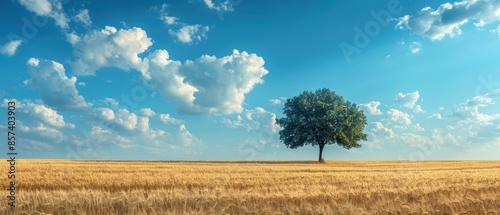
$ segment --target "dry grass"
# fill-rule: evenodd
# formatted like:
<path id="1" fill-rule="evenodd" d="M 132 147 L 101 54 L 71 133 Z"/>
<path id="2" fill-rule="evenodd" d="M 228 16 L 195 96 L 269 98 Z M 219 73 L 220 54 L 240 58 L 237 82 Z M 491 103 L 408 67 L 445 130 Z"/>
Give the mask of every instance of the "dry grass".
<path id="1" fill-rule="evenodd" d="M 29 160 L 20 160 L 17 165 L 18 188 L 16 214 L 179 214 L 493 214 L 500 215 L 500 161 L 440 161 L 418 162 L 384 161 L 329 161 L 325 164 L 276 162 L 258 163 L 232 163 L 176 162 L 116 162 Z M 7 206 L 7 197 L 0 200 L 0 214 L 11 214 Z M 7 172 L 7 165 L 2 165 L 1 172 Z M 4 188 L 7 184 L 7 180 L 4 176 Z"/>

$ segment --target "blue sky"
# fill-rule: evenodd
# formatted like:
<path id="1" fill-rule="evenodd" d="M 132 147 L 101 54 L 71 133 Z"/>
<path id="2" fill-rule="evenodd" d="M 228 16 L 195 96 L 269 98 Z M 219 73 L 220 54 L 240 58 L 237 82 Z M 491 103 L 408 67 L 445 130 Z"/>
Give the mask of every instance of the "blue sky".
<path id="1" fill-rule="evenodd" d="M 287 149 L 279 140 L 278 132 L 281 128 L 273 123 L 276 117 L 282 117 L 283 101 L 302 92 L 327 87 L 360 106 L 369 119 L 365 131 L 369 136 L 359 149 L 346 150 L 334 145 L 326 146 L 324 154 L 325 159 L 498 159 L 500 154 L 500 62 L 500 1 L 399 1 L 395 0 L 371 2 L 345 1 L 287 1 L 209 0 L 170 1 L 117 1 L 12 0 L 1 2 L 0 61 L 2 76 L 0 90 L 1 107 L 7 109 L 7 101 L 16 100 L 18 108 L 16 133 L 19 158 L 95 159 L 214 160 L 316 160 L 318 148 L 307 146 L 297 149 Z M 0 126 L 5 139 L 6 122 Z"/>

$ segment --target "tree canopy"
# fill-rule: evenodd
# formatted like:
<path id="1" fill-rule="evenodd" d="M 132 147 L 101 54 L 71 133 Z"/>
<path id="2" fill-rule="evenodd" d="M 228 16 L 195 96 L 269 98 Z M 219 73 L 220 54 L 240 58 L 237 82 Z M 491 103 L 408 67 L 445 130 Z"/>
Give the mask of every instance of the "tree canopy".
<path id="1" fill-rule="evenodd" d="M 283 112 L 285 116 L 279 119 L 275 122 L 283 128 L 279 133 L 281 141 L 289 148 L 294 149 L 306 145 L 319 146 L 319 161 L 322 161 L 322 154 L 324 146 L 328 144 L 336 144 L 344 148 L 348 149 L 361 147 L 358 141 L 367 139 L 367 135 L 363 131 L 367 123 L 366 117 L 361 109 L 359 109 L 356 104 L 347 101 L 341 96 L 326 88 L 322 88 L 315 91 L 316 92 L 305 91 L 299 95 L 287 100 L 284 105 Z"/>

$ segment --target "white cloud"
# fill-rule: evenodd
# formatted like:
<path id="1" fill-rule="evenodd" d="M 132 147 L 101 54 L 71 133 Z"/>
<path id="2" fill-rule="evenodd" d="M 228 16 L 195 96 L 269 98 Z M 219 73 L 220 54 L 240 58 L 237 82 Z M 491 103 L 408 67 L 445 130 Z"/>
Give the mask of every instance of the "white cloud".
<path id="1" fill-rule="evenodd" d="M 108 108 L 97 108 L 93 111 L 97 113 L 97 116 L 99 116 L 108 121 L 111 121 L 115 119 L 115 115 L 113 111 L 114 110 L 112 110 Z"/>
<path id="2" fill-rule="evenodd" d="M 50 17 L 54 19 L 56 23 L 56 25 L 63 29 L 67 29 L 69 26 L 68 24 L 69 20 L 63 10 L 61 2 L 58 0 L 19 0 L 19 3 L 23 6 L 29 11 L 33 12 L 40 16 L 46 16 Z"/>
<path id="3" fill-rule="evenodd" d="M 216 0 L 217 3 L 215 3 L 211 0 L 204 0 L 204 2 L 209 9 L 212 9 L 218 11 L 234 11 L 233 4 L 231 1 L 232 0 Z"/>
<path id="4" fill-rule="evenodd" d="M 177 30 L 175 30 L 169 29 L 169 34 L 176 37 L 176 40 L 182 43 L 191 43 L 194 41 L 200 41 L 205 38 L 206 38 L 206 34 L 209 30 L 209 26 L 204 26 L 200 24 L 196 24 L 198 25 L 185 25 L 181 28 Z"/>
<path id="5" fill-rule="evenodd" d="M 124 130 L 131 131 L 135 129 L 138 123 L 138 118 L 136 114 L 132 113 L 125 109 L 120 109 L 115 113 L 111 110 L 107 108 L 99 108 L 95 110 L 97 110 L 105 120 L 112 122 L 116 129 L 117 130 Z"/>
<path id="6" fill-rule="evenodd" d="M 242 115 L 237 115 L 235 119 L 222 118 L 221 123 L 229 127 L 234 129 L 239 128 L 243 128 L 247 130 L 247 136 L 242 144 L 250 144 L 262 149 L 266 146 L 269 145 L 276 148 L 275 144 L 279 142 L 279 136 L 278 132 L 282 128 L 274 122 L 276 122 L 276 114 L 272 112 L 268 111 L 260 107 L 258 107 L 254 109 L 248 109 L 243 112 Z"/>
<path id="7" fill-rule="evenodd" d="M 112 98 L 107 97 L 103 100 L 105 104 L 109 106 L 118 107 L 119 105 L 118 101 L 116 101 L 116 100 Z"/>
<path id="8" fill-rule="evenodd" d="M 28 85 L 39 89 L 40 91 L 41 99 L 48 105 L 58 110 L 83 110 L 89 107 L 82 96 L 78 92 L 75 85 L 77 78 L 75 77 L 68 78 L 65 73 L 65 70 L 63 65 L 57 62 L 48 60 L 40 60 L 35 58 L 31 58 L 27 61 L 28 71 L 32 78 L 24 82 Z"/>
<path id="9" fill-rule="evenodd" d="M 22 40 L 12 40 L 5 44 L 0 48 L 0 53 L 1 53 L 8 56 L 14 56 L 18 47 L 22 44 Z"/>
<path id="10" fill-rule="evenodd" d="M 70 32 L 72 33 L 67 33 L 66 36 L 67 43 L 68 42 L 73 45 L 74 45 L 78 42 L 80 41 L 80 37 L 74 32 Z"/>
<path id="11" fill-rule="evenodd" d="M 36 140 L 53 143 L 59 143 L 64 140 L 64 134 L 60 131 L 54 128 L 48 127 L 43 124 L 44 123 L 39 123 L 39 124 L 35 126 L 31 126 L 21 125 L 20 124 L 19 129 L 22 134 L 23 138 L 26 138 L 30 140 Z"/>
<path id="12" fill-rule="evenodd" d="M 372 101 L 371 102 L 364 104 L 362 104 L 359 106 L 370 114 L 373 115 L 381 115 L 382 113 L 378 107 L 379 107 L 381 103 L 377 101 Z"/>
<path id="13" fill-rule="evenodd" d="M 177 17 L 169 16 L 169 15 L 166 11 L 166 9 L 169 7 L 166 3 L 162 4 L 160 11 L 160 19 L 167 25 L 174 25 L 179 24 L 179 19 Z"/>
<path id="14" fill-rule="evenodd" d="M 410 125 L 411 123 L 411 119 L 409 115 L 409 114 L 403 112 L 396 109 L 389 109 L 387 112 L 388 116 L 390 116 L 390 120 L 391 120 L 396 123 L 406 125 Z"/>
<path id="15" fill-rule="evenodd" d="M 394 102 L 398 104 L 402 105 L 408 108 L 414 108 L 416 103 L 418 100 L 420 96 L 419 93 L 419 91 L 415 91 L 415 92 L 403 94 L 402 92 L 398 93 L 394 99 Z"/>
<path id="16" fill-rule="evenodd" d="M 142 147 L 149 148 L 156 151 L 163 151 L 167 148 L 176 152 L 183 151 L 188 154 L 196 153 L 205 149 L 204 143 L 189 131 L 184 123 L 180 120 L 172 118 L 167 114 L 154 114 L 160 121 L 168 120 L 170 125 L 177 125 L 173 127 L 166 126 L 171 132 L 164 130 L 151 128 L 150 123 L 150 118 L 147 116 L 139 117 L 125 109 L 121 109 L 116 112 L 108 108 L 96 108 L 92 113 L 94 120 L 92 127 L 85 135 L 87 140 L 101 144 L 112 144 L 122 148 Z M 152 115 L 153 111 L 149 108 L 145 108 L 140 110 L 143 114 Z"/>
<path id="17" fill-rule="evenodd" d="M 424 36 L 429 38 L 432 40 L 440 40 L 447 36 L 452 38 L 462 33 L 461 27 L 468 22 L 475 21 L 475 25 L 478 27 L 482 27 L 500 20 L 500 4 L 498 1 L 488 0 L 475 0 L 471 1 L 465 1 L 450 3 L 445 3 L 441 5 L 436 9 L 432 9 L 431 7 L 426 7 L 420 10 L 417 14 L 412 16 L 408 15 L 399 18 L 399 21 L 396 27 L 402 29 L 409 29 L 415 34 Z"/>
<path id="18" fill-rule="evenodd" d="M 24 100 L 20 101 L 16 101 L 16 105 L 21 113 L 26 115 L 22 115 L 22 119 L 29 119 L 34 120 L 38 123 L 41 123 L 49 125 L 55 128 L 67 128 L 71 129 L 75 128 L 75 124 L 65 122 L 64 117 L 57 112 L 57 111 L 37 102 L 34 102 L 30 100 Z M 8 99 L 3 99 L 4 104 L 7 104 Z M 1 106 L 4 107 L 4 105 Z"/>
<path id="19" fill-rule="evenodd" d="M 166 16 L 162 16 L 161 18 L 164 22 L 165 24 L 170 25 L 174 25 L 178 23 L 178 18 L 172 16 L 164 15 Z"/>
<path id="20" fill-rule="evenodd" d="M 269 99 L 269 103 L 270 101 L 272 105 L 279 105 L 283 102 L 281 100 L 277 99 Z"/>
<path id="21" fill-rule="evenodd" d="M 171 117 L 170 114 L 159 114 L 159 119 L 166 124 L 181 124 L 182 122 L 182 120 L 176 119 Z"/>
<path id="22" fill-rule="evenodd" d="M 137 124 L 137 128 L 141 133 L 145 133 L 144 134 L 149 132 L 150 131 L 149 122 L 149 118 L 147 117 L 139 117 L 138 120 Z"/>
<path id="23" fill-rule="evenodd" d="M 185 81 L 185 75 L 180 74 L 179 70 L 182 64 L 178 61 L 169 60 L 169 53 L 165 50 L 157 50 L 144 59 L 149 62 L 149 69 L 147 73 L 143 73 L 143 77 L 148 80 L 155 89 L 164 97 L 168 100 L 173 101 L 179 111 L 189 112 L 192 108 L 195 98 L 194 93 L 198 91 L 195 87 Z"/>
<path id="24" fill-rule="evenodd" d="M 139 145 L 138 144 L 127 138 L 110 129 L 99 127 L 101 126 L 93 126 L 90 131 L 89 134 L 90 139 L 102 144 L 112 144 L 121 148 L 131 148 L 136 147 Z"/>
<path id="25" fill-rule="evenodd" d="M 74 128 L 76 126 L 73 124 L 64 122 L 64 120 L 63 116 L 59 115 L 56 111 L 49 108 L 43 105 L 33 105 L 31 110 L 34 115 L 39 117 L 42 121 L 55 127 L 61 128 L 66 127 L 70 128 Z M 29 105 L 26 106 L 29 107 Z"/>
<path id="26" fill-rule="evenodd" d="M 178 61 L 169 60 L 168 52 L 164 50 L 158 50 L 147 57 L 149 64 L 149 74 L 145 74 L 145 78 L 151 77 L 149 81 L 152 86 L 163 96 L 167 99 L 174 102 L 179 112 L 188 113 L 210 113 L 225 114 L 238 113 L 244 110 L 242 106 L 246 94 L 252 90 L 255 85 L 263 82 L 262 77 L 269 72 L 263 66 L 265 61 L 259 56 L 245 52 L 241 52 L 234 50 L 232 55 L 219 58 L 212 56 L 205 55 L 193 61 L 188 60 L 183 64 Z"/>
<path id="27" fill-rule="evenodd" d="M 490 30 L 490 32 L 495 33 L 500 37 L 500 24 L 499 24 L 496 29 Z"/>
<path id="28" fill-rule="evenodd" d="M 152 44 L 145 31 L 139 28 L 135 28 L 127 30 L 118 30 L 113 27 L 106 26 L 103 30 L 90 32 L 78 39 L 73 40 L 74 52 L 77 59 L 71 63 L 74 73 L 78 75 L 92 75 L 101 67 L 115 67 L 125 70 L 134 69 L 141 72 L 143 78 L 160 94 L 168 100 L 174 103 L 178 111 L 182 113 L 207 113 L 224 114 L 237 113 L 243 110 L 242 105 L 246 94 L 250 92 L 256 84 L 264 83 L 262 77 L 269 72 L 263 67 L 265 61 L 255 54 L 233 50 L 232 55 L 219 58 L 214 56 L 204 55 L 194 61 L 188 60 L 183 63 L 171 59 L 166 50 L 156 50 L 143 59 L 137 56 L 147 50 Z"/>
<path id="29" fill-rule="evenodd" d="M 116 67 L 124 70 L 135 69 L 139 71 L 144 71 L 148 69 L 144 67 L 143 61 L 138 55 L 146 51 L 152 44 L 151 38 L 148 37 L 145 31 L 140 28 L 134 28 L 125 30 L 123 29 L 118 30 L 114 27 L 106 26 L 105 28 L 99 31 L 95 30 L 88 33 L 71 41 L 74 48 L 74 54 L 77 59 L 71 63 L 74 73 L 78 75 L 94 75 L 97 70 L 103 67 Z"/>
<path id="30" fill-rule="evenodd" d="M 269 99 L 269 102 L 273 105 L 280 105 L 284 103 L 287 99 L 286 97 L 281 97 L 278 99 Z"/>
<path id="31" fill-rule="evenodd" d="M 422 50 L 422 46 L 420 42 L 414 42 L 416 41 L 412 42 L 409 46 L 409 49 L 412 54 L 416 54 L 420 52 Z"/>
<path id="32" fill-rule="evenodd" d="M 143 108 L 138 111 L 144 116 L 149 117 L 155 116 L 156 114 L 152 109 L 148 108 Z"/>
<path id="33" fill-rule="evenodd" d="M 211 29 L 207 26 L 204 26 L 200 24 L 192 25 L 181 22 L 179 18 L 169 15 L 167 11 L 168 5 L 164 3 L 159 10 L 160 16 L 159 18 L 162 20 L 165 25 L 169 27 L 168 33 L 176 39 L 174 40 L 186 44 L 190 44 L 195 41 L 200 41 L 207 37 L 207 32 Z M 157 6 L 152 8 L 157 9 Z"/>
<path id="34" fill-rule="evenodd" d="M 232 128 L 236 128 L 241 127 L 246 128 L 248 131 L 253 130 L 265 129 L 270 131 L 271 133 L 275 134 L 280 130 L 280 126 L 276 124 L 276 114 L 272 112 L 268 111 L 260 107 L 254 109 L 246 110 L 241 114 L 245 117 L 240 116 L 242 115 L 237 115 L 235 120 L 231 120 L 227 118 L 223 118 L 221 122 L 227 126 Z"/>
<path id="35" fill-rule="evenodd" d="M 37 14 L 38 15 L 42 16 L 45 15 L 49 15 L 52 11 L 52 7 L 51 3 L 47 0 L 19 0 L 19 3 L 24 6 L 26 7 L 26 9 Z"/>
<path id="36" fill-rule="evenodd" d="M 480 108 L 486 107 L 495 103 L 493 99 L 490 94 L 487 94 L 482 96 L 476 96 L 472 98 L 467 100 L 459 105 L 457 109 L 449 116 L 454 117 L 459 117 L 462 124 L 463 123 L 470 123 L 484 125 L 490 124 L 493 120 L 500 119 L 500 114 L 488 114 L 480 112 L 479 109 Z"/>
<path id="37" fill-rule="evenodd" d="M 180 124 L 178 131 L 178 133 L 179 139 L 180 139 L 183 146 L 189 148 L 197 146 L 202 144 L 201 140 L 200 140 L 193 135 L 187 130 L 185 125 L 184 124 Z"/>
<path id="38" fill-rule="evenodd" d="M 87 26 L 91 26 L 92 23 L 91 18 L 90 18 L 88 9 L 82 9 L 84 10 L 80 10 L 80 11 L 76 16 L 75 14 L 74 19 L 78 22 L 82 23 Z"/>
<path id="39" fill-rule="evenodd" d="M 421 127 L 420 123 L 416 123 L 413 127 L 416 131 L 424 131 L 426 130 L 422 127 Z"/>
<path id="40" fill-rule="evenodd" d="M 383 136 L 387 138 L 392 138 L 396 136 L 396 135 L 392 129 L 390 128 L 385 127 L 382 123 L 383 122 L 372 122 L 374 123 L 370 123 L 368 127 L 367 125 L 367 129 L 373 132 L 378 136 Z"/>
<path id="41" fill-rule="evenodd" d="M 366 126 L 365 131 L 368 135 L 368 139 L 367 140 L 364 144 L 368 149 L 381 149 L 383 145 L 392 140 L 397 138 L 397 136 L 393 130 L 392 128 L 389 128 L 383 125 L 382 122 L 371 122 Z"/>
<path id="42" fill-rule="evenodd" d="M 430 116 L 426 118 L 435 118 L 441 120 L 442 119 L 442 115 L 440 113 L 437 113 L 433 114 Z"/>
<path id="43" fill-rule="evenodd" d="M 413 109 L 414 112 L 417 113 L 421 113 L 425 112 L 421 107 L 420 105 L 415 105 Z"/>

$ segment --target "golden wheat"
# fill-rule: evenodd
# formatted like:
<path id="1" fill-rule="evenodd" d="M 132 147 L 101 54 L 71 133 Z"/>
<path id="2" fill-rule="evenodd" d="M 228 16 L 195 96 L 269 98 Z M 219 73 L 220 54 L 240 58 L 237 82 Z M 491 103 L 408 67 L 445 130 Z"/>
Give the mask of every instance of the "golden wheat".
<path id="1" fill-rule="evenodd" d="M 302 162 L 265 162 L 259 163 L 229 162 L 146 162 L 32 160 L 18 160 L 16 208 L 12 211 L 7 204 L 7 197 L 0 200 L 0 210 L 2 214 L 262 214 L 489 214 L 500 215 L 500 161 L 428 161 L 424 162 L 382 161 L 330 161 L 325 164 Z M 7 168 L 4 164 L 1 171 L 6 172 Z M 4 179 L 5 188 L 8 182 Z"/>

